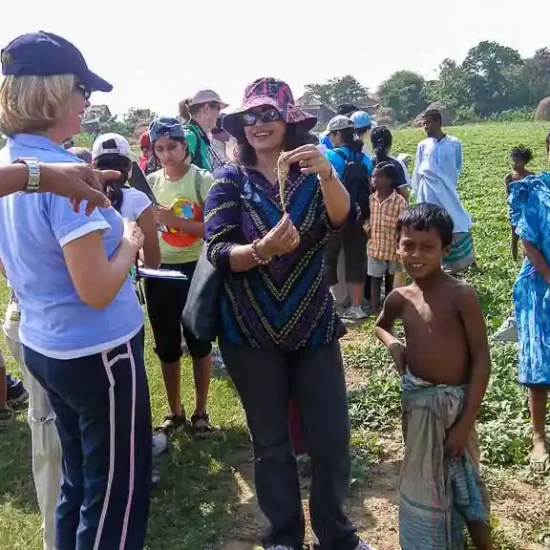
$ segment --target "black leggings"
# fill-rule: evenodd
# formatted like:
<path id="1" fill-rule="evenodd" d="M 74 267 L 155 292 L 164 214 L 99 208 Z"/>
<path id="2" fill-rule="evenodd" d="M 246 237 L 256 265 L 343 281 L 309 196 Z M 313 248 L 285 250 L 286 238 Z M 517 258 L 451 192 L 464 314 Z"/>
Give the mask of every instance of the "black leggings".
<path id="1" fill-rule="evenodd" d="M 155 342 L 155 352 L 162 363 L 172 363 L 178 361 L 182 355 L 182 330 L 192 359 L 200 359 L 209 355 L 212 348 L 211 343 L 199 340 L 182 325 L 181 318 L 188 294 L 193 274 L 196 267 L 196 262 L 183 264 L 162 264 L 161 268 L 176 270 L 186 275 L 188 279 L 161 279 L 149 278 L 145 279 L 145 289 L 147 308 Z"/>

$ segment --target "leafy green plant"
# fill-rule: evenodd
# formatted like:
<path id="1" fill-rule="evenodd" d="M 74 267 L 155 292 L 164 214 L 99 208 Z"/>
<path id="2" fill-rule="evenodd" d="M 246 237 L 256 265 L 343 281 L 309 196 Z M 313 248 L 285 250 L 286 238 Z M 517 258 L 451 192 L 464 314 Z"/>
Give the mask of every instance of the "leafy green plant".
<path id="1" fill-rule="evenodd" d="M 349 410 L 352 427 L 373 430 L 386 430 L 395 427 L 400 417 L 401 397 L 400 380 L 385 349 L 379 345 L 374 345 L 368 348 L 355 348 L 345 354 L 345 360 L 347 364 L 364 370 L 365 385 L 349 392 Z"/>

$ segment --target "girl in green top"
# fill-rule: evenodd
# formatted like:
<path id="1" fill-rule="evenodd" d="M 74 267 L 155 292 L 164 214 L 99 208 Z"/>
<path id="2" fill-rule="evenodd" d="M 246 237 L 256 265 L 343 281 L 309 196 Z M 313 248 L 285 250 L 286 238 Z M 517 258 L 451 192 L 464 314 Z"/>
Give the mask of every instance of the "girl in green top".
<path id="1" fill-rule="evenodd" d="M 184 127 L 185 136 L 191 158 L 191 163 L 198 167 L 210 172 L 224 164 L 224 159 L 219 158 L 211 143 L 211 131 L 215 128 L 220 111 L 229 105 L 223 102 L 218 94 L 212 90 L 201 90 L 191 98 L 181 101 L 179 105 L 180 118 L 185 122 Z"/>
<path id="2" fill-rule="evenodd" d="M 183 128 L 176 118 L 160 117 L 153 120 L 149 129 L 154 154 L 162 168 L 147 177 L 158 203 L 154 208 L 154 213 L 159 229 L 158 233 L 161 253 L 161 267 L 182 272 L 187 279 L 145 279 L 145 290 L 147 307 L 155 342 L 155 352 L 160 358 L 170 411 L 160 429 L 167 432 L 188 423 L 181 400 L 181 380 L 182 332 L 193 361 L 196 399 L 195 411 L 191 418 L 192 432 L 197 436 L 205 436 L 212 432 L 206 407 L 212 368 L 211 357 L 211 343 L 200 341 L 182 326 L 181 317 L 187 298 L 191 281 L 203 243 L 204 233 L 203 211 L 205 198 L 213 181 L 211 174 L 189 163 L 189 152 Z"/>

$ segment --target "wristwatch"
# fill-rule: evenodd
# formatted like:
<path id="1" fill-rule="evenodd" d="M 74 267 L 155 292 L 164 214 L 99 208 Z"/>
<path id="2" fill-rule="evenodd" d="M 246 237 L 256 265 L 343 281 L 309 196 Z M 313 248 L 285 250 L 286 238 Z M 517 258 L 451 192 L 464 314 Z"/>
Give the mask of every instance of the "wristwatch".
<path id="1" fill-rule="evenodd" d="M 40 192 L 40 168 L 38 159 L 34 158 L 30 158 L 24 157 L 16 160 L 15 163 L 25 164 L 27 168 L 28 174 L 28 179 L 26 187 L 23 192 L 30 193 Z"/>

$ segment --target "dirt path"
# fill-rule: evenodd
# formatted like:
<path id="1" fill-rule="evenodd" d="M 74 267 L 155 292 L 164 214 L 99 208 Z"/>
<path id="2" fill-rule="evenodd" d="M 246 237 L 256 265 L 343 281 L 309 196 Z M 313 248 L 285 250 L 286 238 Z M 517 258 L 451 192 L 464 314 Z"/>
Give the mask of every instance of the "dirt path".
<path id="1" fill-rule="evenodd" d="M 548 548 L 536 542 L 537 536 L 550 516 L 550 495 L 546 483 L 532 484 L 504 472 L 487 474 L 488 483 L 492 496 L 492 515 L 496 517 L 495 550 L 547 550 Z M 369 479 L 364 486 L 351 494 L 348 503 L 348 512 L 351 520 L 357 527 L 361 536 L 379 550 L 399 550 L 397 522 L 398 502 L 398 483 L 402 454 L 402 449 L 399 431 L 382 440 L 386 454 L 381 463 L 373 466 Z M 239 489 L 239 501 L 234 512 L 234 530 L 219 550 L 257 550 L 259 545 L 258 534 L 267 526 L 253 493 L 253 466 L 248 460 L 248 454 L 234 475 Z M 304 493 L 303 505 L 307 516 L 308 510 L 306 493 Z M 307 533 L 307 540 L 311 541 L 311 532 Z"/>

